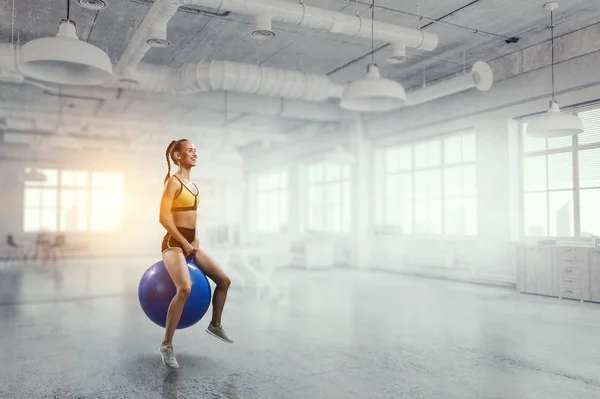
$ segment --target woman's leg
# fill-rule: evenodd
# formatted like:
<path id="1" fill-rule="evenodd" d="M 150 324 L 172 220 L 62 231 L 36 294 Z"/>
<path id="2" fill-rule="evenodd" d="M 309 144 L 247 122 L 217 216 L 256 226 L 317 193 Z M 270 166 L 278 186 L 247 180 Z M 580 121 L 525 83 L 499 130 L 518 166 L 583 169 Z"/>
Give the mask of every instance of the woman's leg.
<path id="1" fill-rule="evenodd" d="M 167 314 L 165 333 L 161 348 L 161 353 L 163 356 L 163 362 L 171 367 L 179 367 L 172 351 L 172 341 L 177 326 L 180 320 L 184 305 L 190 294 L 191 290 L 191 280 L 185 258 L 183 252 L 180 248 L 172 248 L 167 250 L 163 254 L 163 260 L 167 270 L 176 288 L 176 293 L 171 302 L 168 309 Z"/>
<path id="2" fill-rule="evenodd" d="M 227 335 L 223 329 L 221 323 L 221 319 L 229 287 L 230 287 L 231 281 L 225 272 L 220 268 L 216 262 L 200 249 L 195 254 L 195 264 L 203 271 L 206 276 L 215 282 L 216 286 L 213 296 L 212 304 L 213 308 L 212 320 L 207 331 L 228 343 L 234 343 Z"/>

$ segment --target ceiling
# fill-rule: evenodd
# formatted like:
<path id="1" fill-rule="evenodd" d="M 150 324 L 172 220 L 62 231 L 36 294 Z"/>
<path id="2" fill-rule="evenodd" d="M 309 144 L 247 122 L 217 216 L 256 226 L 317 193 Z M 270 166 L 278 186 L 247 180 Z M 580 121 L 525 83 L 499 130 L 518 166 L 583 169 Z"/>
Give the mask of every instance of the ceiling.
<path id="1" fill-rule="evenodd" d="M 452 75 L 480 60 L 489 61 L 548 40 L 549 13 L 543 9 L 544 0 L 376 0 L 375 19 L 402 26 L 421 27 L 438 35 L 440 45 L 431 53 L 408 48 L 409 62 L 394 66 L 385 62 L 391 50 L 386 43 L 376 42 L 373 56 L 383 76 L 399 81 L 408 89 Z M 149 63 L 176 66 L 187 62 L 212 59 L 241 62 L 327 75 L 335 82 L 343 84 L 362 77 L 371 58 L 371 40 L 349 37 L 273 22 L 274 39 L 257 43 L 250 35 L 254 25 L 253 17 L 231 13 L 216 15 L 212 11 L 195 8 L 181 8 L 168 24 L 168 37 L 172 46 L 163 49 L 151 48 L 142 61 Z M 297 131 L 306 121 L 241 114 L 205 111 L 188 104 L 186 109 L 171 96 L 136 96 L 114 91 L 98 111 L 98 101 L 72 98 L 62 103 L 37 86 L 2 84 L 0 88 L 0 107 L 24 108 L 53 113 L 62 106 L 62 113 L 108 117 L 114 121 L 123 118 L 157 120 L 164 126 L 182 124 L 192 127 L 202 124 L 267 133 L 281 133 Z M 71 7 L 71 19 L 77 23 L 79 37 L 105 50 L 116 64 L 152 4 L 152 0 L 107 0 L 109 7 L 99 13 L 78 7 L 73 0 Z M 0 42 L 8 43 L 18 37 L 21 43 L 37 38 L 55 35 L 58 24 L 65 16 L 66 0 L 45 0 L 42 8 L 38 0 L 14 0 L 14 31 L 12 21 L 12 0 L 0 2 Z M 557 35 L 562 35 L 596 23 L 600 20 L 600 2 L 587 0 L 563 0 L 555 15 Z M 308 5 L 359 15 L 370 18 L 369 0 L 303 0 Z M 518 36 L 518 43 L 507 44 L 505 39 Z M 249 137 L 236 143 L 242 145 L 257 138 Z M 418 21 L 417 13 L 423 17 Z"/>

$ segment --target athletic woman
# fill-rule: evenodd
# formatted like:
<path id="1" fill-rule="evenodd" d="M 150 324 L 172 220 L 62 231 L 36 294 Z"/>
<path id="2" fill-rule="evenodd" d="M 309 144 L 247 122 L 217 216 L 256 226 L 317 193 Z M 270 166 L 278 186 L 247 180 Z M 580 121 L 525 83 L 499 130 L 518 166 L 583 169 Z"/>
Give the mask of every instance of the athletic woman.
<path id="1" fill-rule="evenodd" d="M 186 261 L 193 259 L 206 276 L 215 282 L 216 286 L 212 301 L 213 308 L 212 319 L 206 331 L 210 334 L 228 343 L 233 342 L 222 327 L 221 318 L 229 286 L 231 282 L 229 278 L 213 260 L 199 248 L 199 242 L 196 230 L 197 210 L 199 202 L 199 189 L 190 179 L 191 168 L 196 166 L 196 150 L 193 143 L 186 139 L 180 139 L 170 143 L 166 151 L 166 158 L 168 166 L 160 208 L 160 222 L 167 232 L 162 241 L 162 258 L 169 274 L 176 287 L 176 293 L 168 309 L 166 323 L 165 335 L 160 350 L 163 363 L 171 368 L 178 368 L 179 366 L 173 352 L 172 340 L 183 310 L 184 305 L 191 292 L 191 280 Z M 172 177 L 170 160 L 180 168 Z"/>

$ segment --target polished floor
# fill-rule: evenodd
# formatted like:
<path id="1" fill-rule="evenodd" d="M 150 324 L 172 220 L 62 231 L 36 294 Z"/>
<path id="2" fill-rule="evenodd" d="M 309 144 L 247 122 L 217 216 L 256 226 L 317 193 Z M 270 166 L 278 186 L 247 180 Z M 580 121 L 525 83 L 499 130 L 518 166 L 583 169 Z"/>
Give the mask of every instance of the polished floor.
<path id="1" fill-rule="evenodd" d="M 206 320 L 175 335 L 175 351 L 182 368 L 170 371 L 161 363 L 158 350 L 163 331 L 144 316 L 137 301 L 136 288 L 141 273 L 152 261 L 148 260 L 73 261 L 56 268 L 37 266 L 0 267 L 0 398 L 222 398 L 235 399 L 306 398 L 436 398 L 583 399 L 600 398 L 600 305 L 517 294 L 505 289 L 375 272 L 278 270 L 272 278 L 280 293 L 266 292 L 248 283 L 242 291 L 234 280 L 223 323 L 236 343 L 228 346 L 205 333 Z"/>

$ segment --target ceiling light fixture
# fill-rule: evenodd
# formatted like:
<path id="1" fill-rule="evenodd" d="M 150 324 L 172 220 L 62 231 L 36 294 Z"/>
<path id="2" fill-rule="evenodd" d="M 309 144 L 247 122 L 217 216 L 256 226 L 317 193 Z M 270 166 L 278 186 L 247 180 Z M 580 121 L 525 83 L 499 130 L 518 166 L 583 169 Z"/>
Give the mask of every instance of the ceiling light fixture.
<path id="1" fill-rule="evenodd" d="M 105 9 L 109 6 L 108 5 L 105 0 L 76 0 L 76 3 L 83 8 L 94 11 L 100 11 Z"/>
<path id="2" fill-rule="evenodd" d="M 146 42 L 150 46 L 156 48 L 164 48 L 169 47 L 171 43 L 167 38 L 167 29 L 166 25 L 154 25 L 152 29 L 149 34 L 149 37 Z"/>
<path id="3" fill-rule="evenodd" d="M 554 54 L 554 30 L 553 13 L 559 6 L 559 2 L 551 2 L 544 5 L 545 10 L 550 11 L 551 17 L 550 27 L 551 31 L 552 61 L 552 99 L 549 104 L 549 108 L 547 112 L 537 117 L 530 122 L 527 127 L 527 135 L 531 137 L 549 138 L 576 135 L 583 132 L 583 124 L 581 120 L 577 115 L 566 113 L 562 113 L 558 104 L 555 100 Z"/>
<path id="4" fill-rule="evenodd" d="M 343 109 L 362 112 L 384 112 L 399 108 L 406 102 L 406 94 L 402 85 L 395 81 L 387 79 L 381 78 L 377 64 L 370 63 L 367 68 L 367 73 L 364 78 L 353 82 L 345 86 L 340 104 Z"/>
<path id="5" fill-rule="evenodd" d="M 406 62 L 409 58 L 406 52 L 406 46 L 404 42 L 397 42 L 392 44 L 392 54 L 388 59 L 388 63 L 393 64 L 401 64 Z"/>
<path id="6" fill-rule="evenodd" d="M 266 40 L 275 37 L 275 33 L 272 30 L 272 20 L 270 14 L 262 12 L 256 15 L 255 25 L 255 29 L 252 33 L 253 37 L 258 40 Z"/>
<path id="7" fill-rule="evenodd" d="M 374 22 L 375 0 L 373 0 L 372 7 L 372 16 L 371 20 L 372 28 L 372 41 L 371 62 L 367 67 L 367 73 L 364 78 L 353 82 L 345 86 L 340 103 L 341 108 L 348 110 L 362 112 L 386 112 L 401 107 L 406 101 L 407 97 L 403 86 L 398 82 L 388 79 L 381 78 L 378 67 L 374 62 Z"/>
<path id="8" fill-rule="evenodd" d="M 38 39 L 27 42 L 21 49 L 18 67 L 20 72 L 31 78 L 51 83 L 73 85 L 102 85 L 112 78 L 112 65 L 108 55 L 97 47 L 78 39 L 75 23 L 69 19 L 70 0 L 67 0 L 67 18 L 61 21 L 57 36 Z"/>

